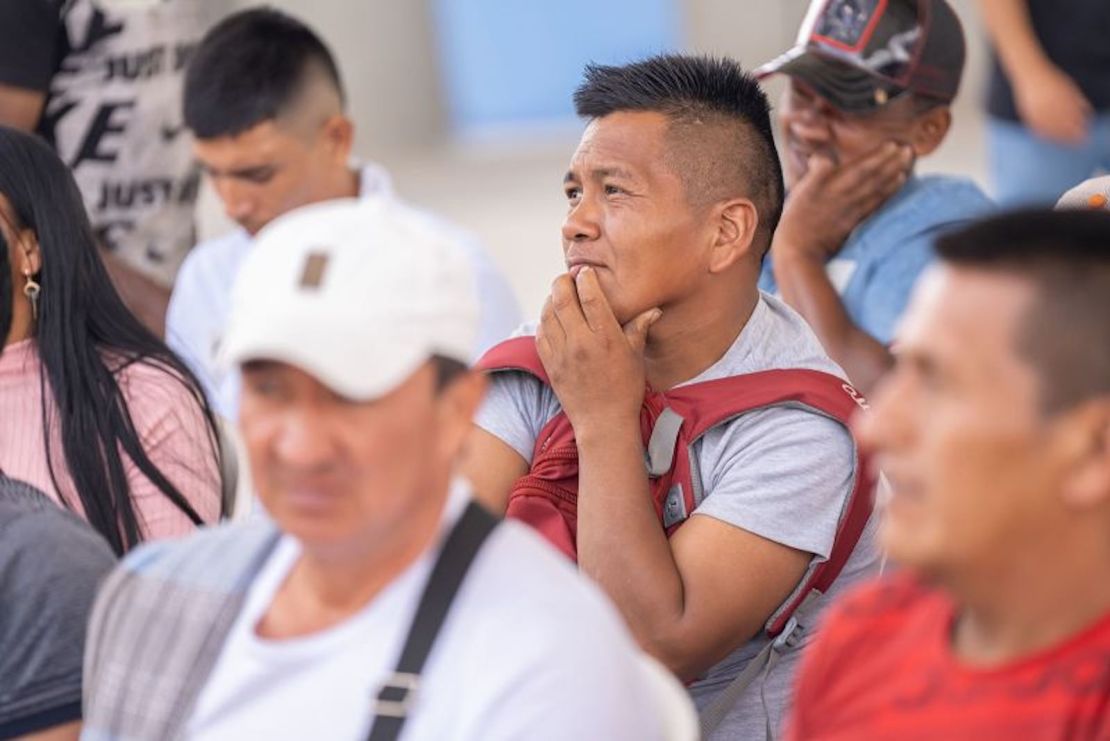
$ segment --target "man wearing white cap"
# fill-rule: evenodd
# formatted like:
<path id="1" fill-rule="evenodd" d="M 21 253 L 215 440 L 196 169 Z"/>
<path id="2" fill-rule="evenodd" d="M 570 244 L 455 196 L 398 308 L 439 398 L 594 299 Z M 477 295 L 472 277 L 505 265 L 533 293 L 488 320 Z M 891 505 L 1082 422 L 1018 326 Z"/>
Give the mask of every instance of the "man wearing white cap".
<path id="1" fill-rule="evenodd" d="M 334 739 L 478 739 L 659 738 L 659 727 L 637 649 L 604 597 L 522 525 L 498 522 L 471 501 L 468 485 L 452 473 L 484 390 L 484 378 L 466 369 L 478 323 L 474 280 L 464 255 L 409 210 L 385 198 L 317 204 L 281 217 L 261 233 L 236 282 L 224 357 L 243 371 L 240 425 L 260 501 L 272 518 L 208 530 L 189 540 L 138 549 L 106 583 L 97 602 L 86 657 L 86 733 L 89 738 Z"/>

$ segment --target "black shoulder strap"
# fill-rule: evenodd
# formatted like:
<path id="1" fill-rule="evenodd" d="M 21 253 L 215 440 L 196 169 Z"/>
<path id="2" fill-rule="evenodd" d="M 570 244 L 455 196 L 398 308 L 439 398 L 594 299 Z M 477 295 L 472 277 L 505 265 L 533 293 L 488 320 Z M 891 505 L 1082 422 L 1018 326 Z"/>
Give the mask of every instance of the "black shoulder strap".
<path id="1" fill-rule="evenodd" d="M 375 716 L 368 737 L 369 741 L 392 741 L 399 736 L 419 686 L 420 675 L 455 596 L 473 560 L 487 537 L 497 524 L 498 519 L 472 500 L 457 522 L 444 544 L 425 587 L 394 674 L 383 685 L 373 705 Z"/>

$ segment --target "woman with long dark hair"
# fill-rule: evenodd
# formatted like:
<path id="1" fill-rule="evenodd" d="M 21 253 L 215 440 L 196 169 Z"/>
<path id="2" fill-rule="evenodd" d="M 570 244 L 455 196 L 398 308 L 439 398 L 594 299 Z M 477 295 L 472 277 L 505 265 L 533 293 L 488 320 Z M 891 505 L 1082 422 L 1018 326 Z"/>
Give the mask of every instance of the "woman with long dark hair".
<path id="1" fill-rule="evenodd" d="M 0 471 L 34 485 L 84 517 L 121 554 L 144 539 L 178 535 L 219 518 L 221 496 L 220 461 L 215 422 L 197 380 L 180 360 L 127 310 L 109 280 L 73 177 L 51 148 L 33 137 L 0 125 L 0 343 Z"/>

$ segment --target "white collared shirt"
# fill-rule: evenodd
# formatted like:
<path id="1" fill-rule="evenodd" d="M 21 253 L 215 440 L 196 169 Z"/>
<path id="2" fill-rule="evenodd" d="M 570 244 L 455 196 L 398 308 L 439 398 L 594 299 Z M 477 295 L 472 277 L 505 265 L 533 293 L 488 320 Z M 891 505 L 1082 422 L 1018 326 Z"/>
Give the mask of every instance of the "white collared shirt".
<path id="1" fill-rule="evenodd" d="M 237 417 L 240 386 L 239 373 L 221 369 L 216 362 L 216 351 L 225 331 L 229 313 L 231 289 L 243 260 L 252 248 L 253 240 L 245 230 L 238 228 L 235 232 L 198 244 L 186 259 L 177 277 L 167 314 L 166 331 L 168 345 L 180 355 L 199 378 L 214 409 L 225 418 L 233 420 Z M 498 342 L 508 337 L 522 323 L 519 304 L 508 282 L 475 237 L 431 214 L 425 216 L 439 229 L 452 233 L 453 241 L 467 251 L 477 278 L 480 307 L 480 324 L 474 359 Z M 390 176 L 381 166 L 370 164 L 362 167 L 360 175 L 360 197 L 394 197 Z"/>

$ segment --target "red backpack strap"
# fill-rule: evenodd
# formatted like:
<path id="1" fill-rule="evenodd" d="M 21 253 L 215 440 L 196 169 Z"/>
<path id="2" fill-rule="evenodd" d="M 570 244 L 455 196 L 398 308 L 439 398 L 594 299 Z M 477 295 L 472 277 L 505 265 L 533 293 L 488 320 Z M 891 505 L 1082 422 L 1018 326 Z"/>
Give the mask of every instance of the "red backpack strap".
<path id="1" fill-rule="evenodd" d="M 767 371 L 715 380 L 674 389 L 666 394 L 668 404 L 684 418 L 685 437 L 690 445 L 707 431 L 749 411 L 769 406 L 796 406 L 832 418 L 848 428 L 851 417 L 866 406 L 865 398 L 846 381 L 830 374 L 805 369 Z M 840 574 L 855 548 L 872 513 L 875 481 L 853 435 L 855 462 L 852 487 L 841 511 L 832 549 L 825 561 L 814 560 L 794 591 L 766 623 L 766 631 L 773 637 L 785 632 L 796 614 L 812 592 L 824 593 Z"/>
<path id="2" fill-rule="evenodd" d="M 846 425 L 855 412 L 867 406 L 863 396 L 846 381 L 836 376 L 819 371 L 804 369 L 784 369 L 764 371 L 718 379 L 676 388 L 666 393 L 667 400 L 686 420 L 687 434 L 691 440 L 697 439 L 708 430 L 744 413 L 765 407 L 794 405 L 818 411 Z"/>
<path id="3" fill-rule="evenodd" d="M 565 414 L 561 411 L 544 425 L 536 439 L 527 474 L 515 482 L 509 493 L 505 516 L 529 525 L 552 545 L 572 560 L 576 560 L 576 487 L 570 489 L 560 485 L 564 478 L 577 475 L 577 455 L 572 428 Z M 533 336 L 522 336 L 502 342 L 490 349 L 475 365 L 476 369 L 489 373 L 516 371 L 530 374 L 546 385 L 551 385 L 538 354 Z"/>
<path id="4" fill-rule="evenodd" d="M 534 336 L 521 336 L 504 341 L 489 349 L 475 364 L 475 369 L 487 372 L 515 371 L 524 372 L 534 376 L 546 385 L 550 385 L 548 377 L 536 349 Z"/>

